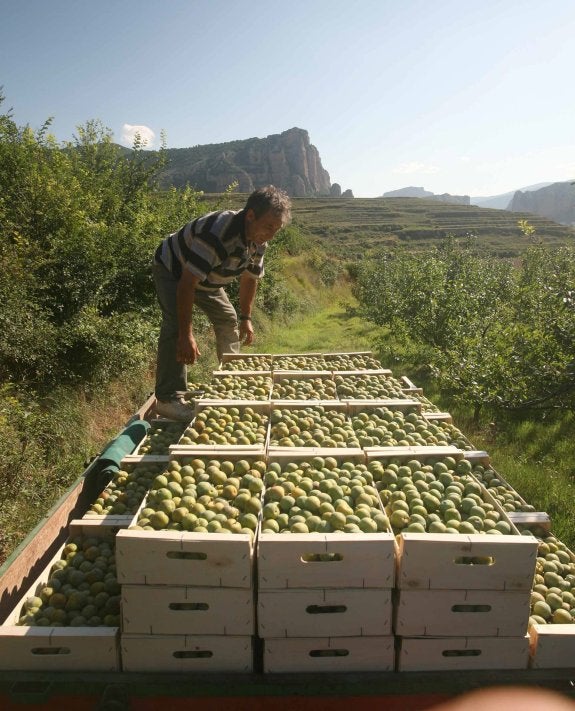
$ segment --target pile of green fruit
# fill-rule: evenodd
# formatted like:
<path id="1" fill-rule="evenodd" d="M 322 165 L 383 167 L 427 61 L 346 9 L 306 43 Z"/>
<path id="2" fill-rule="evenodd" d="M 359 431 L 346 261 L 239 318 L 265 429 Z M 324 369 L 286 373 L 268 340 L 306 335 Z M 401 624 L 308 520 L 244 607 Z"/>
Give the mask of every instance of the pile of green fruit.
<path id="1" fill-rule="evenodd" d="M 277 355 L 273 357 L 272 367 L 274 371 L 279 370 L 331 370 L 331 367 L 327 365 L 326 361 L 322 355 L 295 355 Z"/>
<path id="2" fill-rule="evenodd" d="M 255 534 L 262 505 L 261 499 L 264 488 L 263 475 L 266 470 L 265 462 L 257 459 L 226 460 L 195 458 L 169 462 L 164 472 L 155 478 L 136 522 L 131 528 L 138 530 L 156 530 L 185 531 L 199 533 L 242 533 Z"/>
<path id="3" fill-rule="evenodd" d="M 372 369 L 377 370 L 382 368 L 380 361 L 366 354 L 337 354 L 325 354 L 324 358 L 328 368 L 335 371 L 340 370 L 368 370 Z"/>
<path id="4" fill-rule="evenodd" d="M 298 408 L 282 408 L 272 409 L 271 416 L 270 445 L 275 446 L 306 447 L 360 447 L 359 442 L 353 429 L 350 420 L 345 413 L 338 410 L 328 409 L 321 405 Z"/>
<path id="5" fill-rule="evenodd" d="M 531 612 L 530 623 L 545 624 L 575 624 L 575 559 L 564 544 L 552 535 L 548 535 L 544 537 L 537 537 L 539 542 L 538 553 L 534 583 L 531 595 Z"/>
<path id="6" fill-rule="evenodd" d="M 535 507 L 525 503 L 514 489 L 506 482 L 499 478 L 496 471 L 487 465 L 478 464 L 473 466 L 472 473 L 486 488 L 489 492 L 500 504 L 505 511 L 512 512 L 531 512 L 535 511 Z"/>
<path id="7" fill-rule="evenodd" d="M 484 487 L 471 475 L 471 464 L 465 459 L 457 461 L 450 456 L 443 459 L 424 463 L 417 459 L 407 460 L 372 460 L 367 467 L 372 474 L 395 535 L 402 532 L 423 533 L 475 534 L 508 535 L 512 533 L 511 525 L 490 501 L 486 500 Z"/>
<path id="8" fill-rule="evenodd" d="M 262 534 L 317 533 L 373 533 L 390 531 L 389 521 L 382 509 L 373 479 L 365 464 L 348 461 L 338 462 L 335 458 L 315 456 L 309 460 L 298 462 L 289 462 L 282 465 L 278 462 L 271 462 L 268 466 L 264 479 L 266 486 L 262 516 Z"/>
<path id="9" fill-rule="evenodd" d="M 112 536 L 108 539 L 78 535 L 70 538 L 63 550 L 62 558 L 54 563 L 49 574 L 48 581 L 37 590 L 37 594 L 26 599 L 18 625 L 27 626 L 60 627 L 96 627 L 100 626 L 115 627 L 120 626 L 120 609 L 121 589 L 116 577 L 114 542 Z"/>
<path id="10" fill-rule="evenodd" d="M 169 453 L 169 446 L 176 443 L 182 435 L 185 428 L 185 423 L 164 420 L 152 421 L 148 433 L 138 449 L 138 454 L 157 455 L 164 455 Z"/>
<path id="11" fill-rule="evenodd" d="M 202 391 L 204 398 L 210 399 L 267 400 L 269 399 L 272 386 L 272 379 L 271 375 L 261 375 L 231 376 L 218 376 L 213 378 L 210 383 L 197 385 L 197 389 Z"/>
<path id="12" fill-rule="evenodd" d="M 230 371 L 271 371 L 272 363 L 272 355 L 252 355 L 250 356 L 243 356 L 240 358 L 235 358 L 221 364 L 221 370 Z"/>
<path id="13" fill-rule="evenodd" d="M 303 400 L 309 400 L 313 399 L 324 400 L 337 399 L 336 388 L 334 380 L 330 378 L 312 377 L 306 378 L 297 378 L 284 378 L 274 383 L 272 394 L 272 399 Z"/>
<path id="14" fill-rule="evenodd" d="M 427 398 L 423 395 L 418 393 L 413 393 L 408 391 L 404 391 L 404 396 L 411 400 L 416 400 L 420 402 L 422 407 L 422 412 L 440 412 L 439 408 Z"/>
<path id="15" fill-rule="evenodd" d="M 247 406 L 243 407 L 223 406 L 213 407 L 209 406 L 200 410 L 194 419 L 186 429 L 179 443 L 183 445 L 213 444 L 220 445 L 245 445 L 264 444 L 266 440 L 269 417 L 266 413 Z"/>
<path id="16" fill-rule="evenodd" d="M 348 399 L 407 399 L 401 388 L 401 383 L 393 377 L 381 374 L 368 374 L 363 376 L 358 374 L 348 375 L 335 374 L 334 378 L 339 399 L 343 400 Z"/>
<path id="17" fill-rule="evenodd" d="M 468 450 L 473 449 L 459 429 L 449 423 L 442 421 L 429 421 L 416 412 L 409 410 L 405 411 L 382 406 L 373 408 L 366 408 L 351 414 L 352 425 L 361 447 L 369 447 L 454 445 L 459 448 Z"/>
<path id="18" fill-rule="evenodd" d="M 126 464 L 115 473 L 112 479 L 87 512 L 85 516 L 120 515 L 135 514 L 144 498 L 153 480 L 162 469 L 163 464 L 148 463 Z"/>

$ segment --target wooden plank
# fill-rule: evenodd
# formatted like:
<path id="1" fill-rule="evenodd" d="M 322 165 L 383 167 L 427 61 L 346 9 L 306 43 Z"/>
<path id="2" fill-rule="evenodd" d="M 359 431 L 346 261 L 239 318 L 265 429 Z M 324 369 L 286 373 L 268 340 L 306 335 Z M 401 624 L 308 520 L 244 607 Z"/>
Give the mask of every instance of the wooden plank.
<path id="1" fill-rule="evenodd" d="M 252 589 L 188 587 L 163 585 L 122 585 L 122 629 L 127 634 L 153 634 L 168 635 L 172 634 L 252 636 L 255 632 L 254 596 Z"/>
<path id="2" fill-rule="evenodd" d="M 535 538 L 518 535 L 493 536 L 477 534 L 472 535 L 416 533 L 402 533 L 399 537 L 398 575 L 397 582 L 400 589 L 489 590 L 530 591 L 533 583 L 537 553 L 537 542 Z"/>
<path id="3" fill-rule="evenodd" d="M 408 637 L 421 637 L 486 636 L 503 637 L 524 636 L 527 630 L 530 608 L 530 591 L 516 592 L 473 590 L 430 590 L 424 591 L 400 590 L 396 602 L 394 627 L 396 635 Z"/>
<path id="4" fill-rule="evenodd" d="M 392 592 L 388 589 L 375 590 L 371 589 L 356 590 L 341 588 L 324 590 L 285 590 L 279 591 L 259 590 L 258 595 L 258 634 L 259 638 L 353 636 L 388 636 L 392 634 Z"/>
<path id="5" fill-rule="evenodd" d="M 117 578 L 121 584 L 169 585 L 252 588 L 253 546 L 252 538 L 247 534 L 222 534 L 158 531 L 122 530 L 116 537 Z"/>
<path id="6" fill-rule="evenodd" d="M 155 636 L 122 634 L 121 639 L 121 651 L 123 670 L 129 672 L 145 671 L 156 672 L 236 672 L 247 673 L 253 671 L 253 646 L 252 637 L 219 636 L 153 635 Z"/>
<path id="7" fill-rule="evenodd" d="M 441 638 L 400 638 L 400 647 L 398 655 L 398 671 L 424 671 L 490 669 L 526 669 L 529 661 L 529 639 L 527 635 L 521 637 L 463 637 Z"/>
<path id="8" fill-rule="evenodd" d="M 258 586 L 260 590 L 299 588 L 393 588 L 395 573 L 395 539 L 392 533 L 370 534 L 310 534 L 260 535 L 257 545 Z"/>
<path id="9" fill-rule="evenodd" d="M 530 639 L 531 669 L 551 669 L 568 668 L 573 669 L 575 665 L 575 624 L 550 624 L 546 625 L 532 624 L 529 630 Z"/>
<path id="10" fill-rule="evenodd" d="M 394 638 L 390 636 L 383 637 L 349 637 L 266 639 L 264 643 L 264 655 L 263 664 L 265 673 L 305 672 L 378 672 L 393 671 L 395 664 Z"/>

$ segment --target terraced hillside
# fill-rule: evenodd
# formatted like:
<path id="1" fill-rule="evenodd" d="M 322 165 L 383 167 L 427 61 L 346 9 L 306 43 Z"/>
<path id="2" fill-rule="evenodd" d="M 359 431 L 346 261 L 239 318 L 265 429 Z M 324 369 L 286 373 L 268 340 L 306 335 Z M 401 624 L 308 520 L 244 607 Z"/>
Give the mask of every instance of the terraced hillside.
<path id="1" fill-rule="evenodd" d="M 536 228 L 535 238 L 551 246 L 575 244 L 575 229 L 533 214 L 518 213 L 472 206 L 443 204 L 418 198 L 293 198 L 293 223 L 304 231 L 320 240 L 329 240 L 331 249 L 353 259 L 374 248 L 404 244 L 414 249 L 420 249 L 429 246 L 431 242 L 451 234 L 459 237 L 473 235 L 477 237 L 481 246 L 502 256 L 513 256 L 520 253 L 529 243 L 518 227 L 519 220 L 526 220 Z M 229 198 L 229 205 L 236 209 L 245 203 L 246 195 L 236 194 Z"/>

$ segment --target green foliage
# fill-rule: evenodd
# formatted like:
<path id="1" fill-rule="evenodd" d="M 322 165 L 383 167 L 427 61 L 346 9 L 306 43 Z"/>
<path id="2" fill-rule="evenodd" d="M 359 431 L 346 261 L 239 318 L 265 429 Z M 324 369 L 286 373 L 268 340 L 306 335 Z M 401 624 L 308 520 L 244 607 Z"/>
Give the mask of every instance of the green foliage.
<path id="1" fill-rule="evenodd" d="M 573 408 L 575 404 L 575 374 L 573 350 L 575 339 L 575 310 L 571 293 L 565 285 L 575 283 L 575 252 L 571 247 L 552 250 L 541 245 L 531 245 L 517 265 L 478 253 L 472 241 L 461 243 L 449 238 L 442 246 L 425 253 L 387 252 L 361 269 L 356 291 L 363 315 L 386 330 L 385 343 L 393 342 L 404 348 L 418 349 L 427 360 L 429 368 L 452 394 L 473 404 L 477 413 L 484 404 L 505 409 L 546 408 Z"/>

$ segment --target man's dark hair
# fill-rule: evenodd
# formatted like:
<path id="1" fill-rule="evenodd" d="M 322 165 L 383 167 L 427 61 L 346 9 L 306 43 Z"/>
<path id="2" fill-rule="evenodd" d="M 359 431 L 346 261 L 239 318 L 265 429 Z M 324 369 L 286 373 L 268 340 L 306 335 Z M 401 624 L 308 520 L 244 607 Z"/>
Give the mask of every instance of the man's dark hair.
<path id="1" fill-rule="evenodd" d="M 256 189 L 251 193 L 245 205 L 245 209 L 252 209 L 257 220 L 271 209 L 282 221 L 282 226 L 285 226 L 289 221 L 291 217 L 291 202 L 287 193 L 271 185 Z"/>

